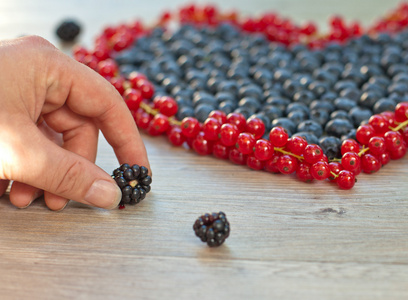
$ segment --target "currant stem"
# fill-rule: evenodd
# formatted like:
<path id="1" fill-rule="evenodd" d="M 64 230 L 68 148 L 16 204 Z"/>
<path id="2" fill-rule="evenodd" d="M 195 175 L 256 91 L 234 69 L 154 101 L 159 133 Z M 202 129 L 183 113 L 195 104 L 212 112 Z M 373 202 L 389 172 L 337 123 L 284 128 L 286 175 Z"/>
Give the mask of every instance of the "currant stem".
<path id="1" fill-rule="evenodd" d="M 395 128 L 391 127 L 388 127 L 393 131 L 398 131 L 408 125 L 408 120 L 405 121 L 401 123 L 396 127 Z"/>
<path id="2" fill-rule="evenodd" d="M 146 112 L 154 116 L 158 114 L 159 112 L 158 110 L 154 109 L 147 104 L 143 102 L 140 103 L 140 108 L 141 108 Z M 181 125 L 181 121 L 176 120 L 174 117 L 169 117 L 169 123 L 173 125 Z"/>
<path id="3" fill-rule="evenodd" d="M 365 152 L 369 151 L 369 148 L 368 147 L 364 147 L 363 145 L 363 149 L 359 151 L 358 156 L 361 157 Z"/>
<path id="4" fill-rule="evenodd" d="M 292 156 L 300 160 L 301 162 L 303 159 L 303 157 L 292 153 L 284 150 L 281 148 L 274 147 L 274 150 L 283 154 L 291 155 Z"/>
<path id="5" fill-rule="evenodd" d="M 332 171 L 330 171 L 330 174 L 333 175 L 334 179 L 338 177 L 338 174 L 337 174 Z"/>

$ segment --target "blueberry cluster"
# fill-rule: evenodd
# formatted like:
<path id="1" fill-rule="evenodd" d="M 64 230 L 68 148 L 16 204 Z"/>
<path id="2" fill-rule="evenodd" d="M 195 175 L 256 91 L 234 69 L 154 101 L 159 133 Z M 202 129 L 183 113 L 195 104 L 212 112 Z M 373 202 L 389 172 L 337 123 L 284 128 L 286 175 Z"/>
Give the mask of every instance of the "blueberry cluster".
<path id="1" fill-rule="evenodd" d="M 308 142 L 320 145 L 329 158 L 338 157 L 341 142 L 346 138 L 355 138 L 356 128 L 367 121 L 372 115 L 394 109 L 397 103 L 408 100 L 408 32 L 403 32 L 393 35 L 382 33 L 371 36 L 365 35 L 346 41 L 343 45 L 334 42 L 319 50 L 313 50 L 301 44 L 289 47 L 269 42 L 264 35 L 246 33 L 227 23 L 212 27 L 200 27 L 189 25 L 182 25 L 173 32 L 159 28 L 154 29 L 151 34 L 140 38 L 131 48 L 118 54 L 116 60 L 125 76 L 134 70 L 144 73 L 155 86 L 156 95 L 169 95 L 177 101 L 179 109 L 176 116 L 180 120 L 188 116 L 196 117 L 200 122 L 204 122 L 212 110 L 220 110 L 226 113 L 235 112 L 241 113 L 247 118 L 257 117 L 264 122 L 267 134 L 274 126 L 283 126 L 291 136 L 296 135 L 304 137 Z"/>
<path id="2" fill-rule="evenodd" d="M 222 245 L 230 233 L 230 225 L 226 217 L 225 213 L 221 212 L 217 212 L 219 213 L 205 214 L 199 217 L 195 222 L 193 226 L 194 231 L 197 237 L 201 238 L 201 241 L 207 243 L 208 246 L 212 247 L 216 247 Z"/>
<path id="3" fill-rule="evenodd" d="M 122 164 L 119 168 L 115 169 L 112 176 L 120 188 L 122 192 L 122 197 L 121 201 L 119 205 L 123 206 L 127 204 L 134 205 L 138 203 L 144 199 L 146 195 L 151 189 L 150 185 L 152 182 L 152 177 L 148 174 L 148 170 L 146 167 L 137 165 L 130 166 L 129 164 Z"/>
<path id="4" fill-rule="evenodd" d="M 75 40 L 75 39 L 79 34 L 81 30 L 81 29 L 80 25 L 76 22 L 72 20 L 64 20 L 57 28 L 56 33 L 59 38 L 63 41 L 67 42 L 71 42 Z"/>

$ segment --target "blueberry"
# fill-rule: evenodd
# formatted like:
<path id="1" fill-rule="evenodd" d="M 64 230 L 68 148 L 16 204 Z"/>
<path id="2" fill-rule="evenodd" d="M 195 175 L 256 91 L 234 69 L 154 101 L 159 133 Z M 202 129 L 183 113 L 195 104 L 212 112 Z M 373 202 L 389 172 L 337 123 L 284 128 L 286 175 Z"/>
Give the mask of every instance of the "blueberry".
<path id="1" fill-rule="evenodd" d="M 297 131 L 300 132 L 309 132 L 313 133 L 316 137 L 320 137 L 323 133 L 323 129 L 321 125 L 317 122 L 313 120 L 308 120 L 301 122 L 297 127 Z"/>
<path id="2" fill-rule="evenodd" d="M 318 144 L 319 140 L 313 133 L 309 132 L 298 132 L 292 135 L 295 136 L 299 136 L 303 138 L 307 141 L 308 144 Z"/>
<path id="3" fill-rule="evenodd" d="M 343 110 L 337 110 L 333 112 L 330 115 L 330 119 L 345 119 L 349 121 L 351 121 L 350 117 L 347 111 Z"/>
<path id="4" fill-rule="evenodd" d="M 362 122 L 367 120 L 371 117 L 372 113 L 373 112 L 369 109 L 364 108 L 357 106 L 356 106 L 349 111 L 349 115 L 355 127 L 356 127 L 360 126 Z"/>
<path id="5" fill-rule="evenodd" d="M 347 112 L 357 105 L 357 103 L 353 100 L 348 98 L 342 97 L 338 97 L 334 102 L 334 104 L 337 110 L 342 110 Z"/>
<path id="6" fill-rule="evenodd" d="M 322 109 L 314 109 L 310 111 L 310 119 L 318 123 L 323 127 L 324 127 L 327 122 L 328 122 L 330 118 L 329 114 L 326 110 Z"/>
<path id="7" fill-rule="evenodd" d="M 280 118 L 274 119 L 272 122 L 272 128 L 278 126 L 280 126 L 286 129 L 289 135 L 289 136 L 296 131 L 296 126 L 293 121 L 288 118 L 282 117 Z"/>
<path id="8" fill-rule="evenodd" d="M 354 129 L 354 128 L 353 124 L 349 121 L 345 119 L 332 119 L 326 124 L 325 129 L 326 134 L 330 136 L 334 136 L 339 138 L 342 136 L 347 134 L 350 130 Z"/>
<path id="9" fill-rule="evenodd" d="M 332 136 L 326 136 L 328 137 L 323 137 L 319 140 L 319 144 L 322 149 L 324 153 L 328 158 L 330 160 L 334 158 L 337 158 L 341 157 L 340 147 L 342 142 L 341 142 L 340 138 Z"/>
<path id="10" fill-rule="evenodd" d="M 387 98 L 383 98 L 379 100 L 378 100 L 374 106 L 373 109 L 373 113 L 375 114 L 379 114 L 386 111 L 394 111 L 395 109 L 396 103 L 393 99 Z"/>

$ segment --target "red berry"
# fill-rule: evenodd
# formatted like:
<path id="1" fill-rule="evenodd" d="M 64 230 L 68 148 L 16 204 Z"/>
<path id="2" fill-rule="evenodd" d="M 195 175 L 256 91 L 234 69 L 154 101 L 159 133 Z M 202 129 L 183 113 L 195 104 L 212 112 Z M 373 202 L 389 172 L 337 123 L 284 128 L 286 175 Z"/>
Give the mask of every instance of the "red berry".
<path id="1" fill-rule="evenodd" d="M 319 161 L 311 165 L 310 172 L 314 179 L 319 180 L 324 180 L 330 177 L 330 168 L 328 163 L 327 162 Z"/>
<path id="2" fill-rule="evenodd" d="M 356 132 L 356 137 L 357 141 L 363 145 L 367 145 L 371 137 L 372 137 L 375 135 L 375 131 L 373 127 L 371 125 L 367 124 L 365 125 L 363 125 L 359 126 Z"/>
<path id="3" fill-rule="evenodd" d="M 386 151 L 386 147 L 384 139 L 385 138 L 373 136 L 369 141 L 368 145 L 370 153 L 374 155 L 380 155 Z"/>
<path id="4" fill-rule="evenodd" d="M 214 156 L 220 159 L 227 159 L 229 158 L 229 154 L 230 148 L 226 146 L 220 142 L 218 140 L 213 146 L 213 152 L 212 152 Z"/>
<path id="5" fill-rule="evenodd" d="M 259 139 L 260 138 L 264 135 L 265 131 L 265 126 L 261 119 L 255 118 L 250 118 L 246 123 L 246 127 L 245 131 L 250 133 L 254 135 L 255 139 Z"/>
<path id="6" fill-rule="evenodd" d="M 231 146 L 235 145 L 239 134 L 239 132 L 238 128 L 234 125 L 229 123 L 226 123 L 221 126 L 219 134 L 220 140 L 225 146 Z"/>
<path id="7" fill-rule="evenodd" d="M 385 153 L 380 154 L 382 155 L 377 156 L 377 158 L 381 164 L 383 166 L 389 163 L 391 159 L 389 152 L 385 152 Z"/>
<path id="8" fill-rule="evenodd" d="M 219 137 L 220 130 L 221 126 L 220 122 L 218 120 L 214 118 L 207 118 L 203 124 L 202 129 L 202 130 L 204 133 L 204 135 L 207 140 L 217 140 Z"/>
<path id="9" fill-rule="evenodd" d="M 329 179 L 332 181 L 336 181 L 336 177 L 339 173 L 339 172 L 343 170 L 343 169 L 342 165 L 338 162 L 330 162 L 329 165 L 330 170 L 330 174 Z"/>
<path id="10" fill-rule="evenodd" d="M 257 159 L 254 155 L 249 155 L 247 158 L 247 159 L 246 163 L 248 167 L 254 170 L 262 170 L 264 168 L 264 164 L 261 160 Z"/>
<path id="11" fill-rule="evenodd" d="M 391 152 L 397 149 L 404 143 L 402 135 L 398 132 L 394 131 L 387 131 L 384 135 L 384 139 L 387 150 Z"/>
<path id="12" fill-rule="evenodd" d="M 398 103 L 395 109 L 395 120 L 398 122 L 403 122 L 407 120 L 408 118 L 408 102 L 401 102 L 399 103 Z"/>
<path id="13" fill-rule="evenodd" d="M 301 155 L 304 151 L 304 150 L 307 145 L 307 141 L 303 138 L 299 136 L 294 136 L 289 139 L 288 140 L 286 146 L 287 150 L 292 153 L 297 155 Z"/>
<path id="14" fill-rule="evenodd" d="M 254 149 L 254 154 L 256 158 L 262 161 L 271 159 L 274 154 L 274 148 L 270 142 L 264 139 L 260 139 L 256 141 Z"/>
<path id="15" fill-rule="evenodd" d="M 184 136 L 182 133 L 182 131 L 180 127 L 178 126 L 172 126 L 170 130 L 167 132 L 167 136 L 169 140 L 173 145 L 177 146 L 181 146 L 186 140 L 185 134 Z"/>
<path id="16" fill-rule="evenodd" d="M 147 80 L 147 77 L 142 73 L 135 71 L 134 71 L 129 74 L 128 79 L 130 82 L 133 88 L 138 88 L 138 86 L 137 82 L 141 79 Z"/>
<path id="17" fill-rule="evenodd" d="M 236 125 L 239 131 L 242 132 L 245 130 L 246 126 L 246 119 L 243 114 L 237 113 L 231 113 L 227 115 L 227 122 L 232 124 Z"/>
<path id="18" fill-rule="evenodd" d="M 296 177 L 300 180 L 304 182 L 310 182 L 314 180 L 313 176 L 311 175 L 310 168 L 311 167 L 309 164 L 302 162 L 300 163 L 299 163 L 297 168 L 296 171 Z"/>
<path id="19" fill-rule="evenodd" d="M 236 164 L 241 165 L 245 165 L 246 163 L 247 155 L 246 155 L 241 152 L 236 148 L 232 148 L 229 153 L 229 157 L 230 161 L 231 161 Z"/>
<path id="20" fill-rule="evenodd" d="M 177 113 L 178 109 L 178 107 L 177 103 L 172 97 L 166 96 L 159 96 L 161 97 L 155 97 L 153 101 L 153 103 L 155 103 L 155 99 L 157 103 L 158 101 L 158 108 L 159 112 L 167 116 L 173 116 Z M 159 99 L 156 100 L 156 98 L 157 98 Z"/>
<path id="21" fill-rule="evenodd" d="M 272 159 L 265 161 L 264 167 L 265 171 L 272 173 L 280 173 L 280 172 L 277 166 L 277 162 L 279 158 L 280 155 L 279 154 L 272 156 Z"/>
<path id="22" fill-rule="evenodd" d="M 153 84 L 149 81 L 145 79 L 141 79 L 137 81 L 137 87 L 141 92 L 144 99 L 151 99 L 151 98 L 154 94 L 154 88 Z"/>
<path id="23" fill-rule="evenodd" d="M 272 128 L 269 134 L 269 139 L 273 146 L 276 147 L 281 147 L 285 146 L 288 140 L 288 135 L 287 131 L 283 127 L 277 126 L 273 128 Z"/>
<path id="24" fill-rule="evenodd" d="M 204 134 L 205 133 L 201 132 L 193 139 L 192 144 L 192 148 L 200 155 L 208 155 L 212 153 L 212 144 L 210 140 L 205 139 Z"/>
<path id="25" fill-rule="evenodd" d="M 154 135 L 159 135 L 165 132 L 169 129 L 170 126 L 169 121 L 167 116 L 160 114 L 158 114 L 154 116 L 149 125 L 147 129 L 149 134 Z"/>
<path id="26" fill-rule="evenodd" d="M 118 66 L 115 61 L 116 60 L 111 59 L 107 59 L 102 61 L 101 61 L 98 63 L 97 70 L 100 75 L 106 78 L 113 77 L 117 74 L 119 70 Z"/>
<path id="27" fill-rule="evenodd" d="M 389 124 L 386 118 L 382 115 L 377 114 L 370 117 L 369 122 L 369 123 L 373 128 L 376 133 L 381 135 L 385 133 L 385 132 L 389 130 Z"/>
<path id="28" fill-rule="evenodd" d="M 222 111 L 218 110 L 213 110 L 208 116 L 208 118 L 214 118 L 218 120 L 220 124 L 223 124 L 227 122 L 227 118 L 226 114 Z"/>
<path id="29" fill-rule="evenodd" d="M 142 129 L 146 129 L 148 128 L 150 123 L 153 118 L 153 116 L 143 110 L 143 109 L 140 108 L 135 111 L 132 112 L 132 114 L 137 126 Z"/>
<path id="30" fill-rule="evenodd" d="M 200 131 L 201 130 L 201 126 L 199 122 L 196 118 L 190 117 L 185 117 L 181 122 L 181 128 L 182 132 L 186 137 L 190 138 L 194 138 Z"/>
<path id="31" fill-rule="evenodd" d="M 314 164 L 315 163 L 323 158 L 323 152 L 321 148 L 317 145 L 313 144 L 310 144 L 306 146 L 303 153 L 303 156 L 306 162 L 310 164 Z"/>
<path id="32" fill-rule="evenodd" d="M 254 150 L 255 142 L 256 142 L 255 138 L 252 134 L 244 132 L 245 133 L 240 133 L 237 140 L 237 146 L 239 151 L 244 154 L 249 154 L 253 152 Z"/>
<path id="33" fill-rule="evenodd" d="M 407 146 L 404 141 L 400 146 L 394 149 L 389 152 L 390 154 L 390 158 L 394 160 L 399 159 L 403 157 L 404 157 L 407 152 Z"/>
<path id="34" fill-rule="evenodd" d="M 277 166 L 280 172 L 284 174 L 290 174 L 296 171 L 298 164 L 298 162 L 296 158 L 290 155 L 285 154 L 278 157 Z"/>
<path id="35" fill-rule="evenodd" d="M 346 170 L 353 172 L 358 171 L 358 170 L 360 167 L 360 158 L 358 154 L 354 152 L 347 152 L 342 156 L 341 161 L 342 167 Z"/>
<path id="36" fill-rule="evenodd" d="M 126 79 L 122 76 L 114 76 L 116 77 L 111 77 L 109 80 L 110 82 L 122 96 L 125 90 L 124 86 L 125 80 Z"/>
<path id="37" fill-rule="evenodd" d="M 361 157 L 361 165 L 363 172 L 368 173 L 374 173 L 378 171 L 381 167 L 381 163 L 379 161 L 374 155 L 367 153 Z"/>
<path id="38" fill-rule="evenodd" d="M 131 110 L 137 110 L 139 107 L 143 99 L 141 92 L 132 88 L 127 88 L 129 89 L 126 89 L 123 95 L 124 100 L 130 111 Z"/>
<path id="39" fill-rule="evenodd" d="M 357 153 L 360 151 L 360 147 L 356 140 L 351 139 L 347 139 L 345 140 L 344 140 L 341 146 L 341 154 L 343 155 L 348 152 L 353 152 Z"/>
<path id="40" fill-rule="evenodd" d="M 336 180 L 336 182 L 341 189 L 351 189 L 354 185 L 356 181 L 354 173 L 350 171 L 346 170 L 341 170 L 343 171 L 340 171 Z"/>

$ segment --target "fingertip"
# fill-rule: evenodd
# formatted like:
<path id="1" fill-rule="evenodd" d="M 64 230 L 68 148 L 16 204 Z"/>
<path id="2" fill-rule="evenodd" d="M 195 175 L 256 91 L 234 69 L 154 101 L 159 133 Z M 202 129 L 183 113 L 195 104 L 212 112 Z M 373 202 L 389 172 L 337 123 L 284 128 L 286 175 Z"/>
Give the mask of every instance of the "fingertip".
<path id="1" fill-rule="evenodd" d="M 48 208 L 53 211 L 61 211 L 66 207 L 69 202 L 69 200 L 65 198 L 59 196 L 48 192 L 45 192 L 44 198 L 45 200 L 45 202 Z"/>

